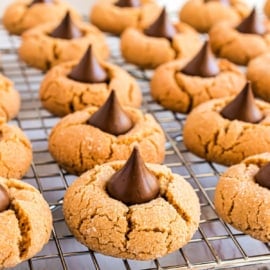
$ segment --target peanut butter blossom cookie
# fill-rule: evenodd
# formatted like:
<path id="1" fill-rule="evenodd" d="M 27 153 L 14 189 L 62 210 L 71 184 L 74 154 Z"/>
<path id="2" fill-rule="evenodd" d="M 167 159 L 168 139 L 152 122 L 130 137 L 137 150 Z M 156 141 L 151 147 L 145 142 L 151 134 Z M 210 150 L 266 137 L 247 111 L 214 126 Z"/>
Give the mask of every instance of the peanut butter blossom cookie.
<path id="1" fill-rule="evenodd" d="M 150 114 L 143 114 L 140 110 L 129 107 L 123 107 L 119 104 L 115 91 L 112 91 L 105 103 L 99 108 L 94 106 L 90 106 L 85 109 L 66 116 L 53 128 L 49 138 L 49 149 L 52 155 L 59 164 L 70 173 L 79 174 L 87 170 L 92 168 L 96 165 L 115 160 L 123 160 L 127 159 L 133 148 L 137 144 L 142 156 L 146 162 L 160 163 L 164 160 L 165 147 L 164 149 L 165 139 L 162 129 Z"/>
<path id="2" fill-rule="evenodd" d="M 222 174 L 216 187 L 215 196 L 214 201 L 217 213 L 227 222 L 239 230 L 255 238 L 264 242 L 270 242 L 270 157 L 269 152 L 257 155 L 251 156 L 247 158 L 240 163 L 229 168 Z"/>
<path id="3" fill-rule="evenodd" d="M 151 95 L 157 102 L 166 108 L 176 112 L 187 113 L 196 106 L 211 99 L 234 95 L 241 91 L 245 83 L 245 76 L 234 64 L 224 59 L 216 59 L 211 50 L 207 42 L 205 42 L 200 51 L 190 61 L 184 60 L 178 60 L 164 64 L 157 68 L 151 80 Z"/>
<path id="4" fill-rule="evenodd" d="M 1 232 L 0 237 L 0 245 L 1 249 L 0 254 L 0 268 L 10 268 L 32 257 L 41 250 L 48 241 L 52 230 L 52 216 L 48 205 L 39 192 L 32 186 L 16 179 L 8 179 L 0 177 L 0 228 Z"/>
<path id="5" fill-rule="evenodd" d="M 11 81 L 0 73 L 0 124 L 8 121 L 12 119 L 18 114 L 20 107 L 20 97 L 19 93 L 14 87 L 12 81 Z"/>
<path id="6" fill-rule="evenodd" d="M 191 57 L 197 53 L 201 45 L 201 41 L 196 31 L 184 23 L 172 24 L 169 19 L 164 8 L 156 19 L 146 28 L 142 30 L 131 27 L 126 29 L 121 36 L 121 48 L 122 54 L 126 61 L 144 68 L 154 68 L 164 63 L 177 58 L 186 58 Z"/>
<path id="7" fill-rule="evenodd" d="M 56 65 L 63 62 L 73 60 L 79 60 L 83 55 L 90 44 L 92 44 L 95 55 L 100 59 L 106 59 L 110 53 L 104 35 L 94 26 L 88 23 L 77 20 L 75 22 L 67 12 L 66 14 L 60 23 L 46 23 L 26 31 L 22 36 L 22 42 L 19 51 L 19 56 L 29 65 L 42 70 L 47 70 Z"/>
<path id="8" fill-rule="evenodd" d="M 191 112 L 187 118 L 184 128 L 184 143 L 189 150 L 199 156 L 208 160 L 226 165 L 232 165 L 240 162 L 246 157 L 268 151 L 270 151 L 270 144 L 269 140 L 270 132 L 270 104 L 260 100 L 254 99 L 250 85 L 248 83 L 244 88 L 235 98 L 231 97 L 216 99 L 204 103 L 200 105 Z"/>
<path id="9" fill-rule="evenodd" d="M 65 1 L 59 0 L 35 0 L 31 1 L 27 0 L 18 0 L 11 3 L 4 12 L 3 17 L 3 23 L 5 27 L 11 34 L 15 34 L 20 35 L 25 31 L 29 29 L 44 23 L 53 21 L 60 22 L 67 11 L 71 12 L 73 16 L 79 18 L 79 16 L 76 11 L 71 8 Z"/>
<path id="10" fill-rule="evenodd" d="M 90 21 L 100 29 L 103 31 L 112 33 L 118 35 L 120 35 L 126 28 L 131 27 L 142 29 L 148 26 L 158 15 L 161 9 L 158 5 L 155 0 L 120 0 L 118 1 L 105 0 L 101 1 L 97 1 L 92 7 L 90 13 Z"/>
<path id="11" fill-rule="evenodd" d="M 220 57 L 224 57 L 237 64 L 242 65 L 247 65 L 250 60 L 268 51 L 270 47 L 270 34 L 269 29 L 270 25 L 268 20 L 263 20 L 263 17 L 259 15 L 255 8 L 254 8 L 249 15 L 239 24 L 235 27 L 230 24 L 226 22 L 222 22 L 214 26 L 209 33 L 210 40 L 211 46 L 215 54 L 216 54 Z"/>
<path id="12" fill-rule="evenodd" d="M 250 9 L 245 1 L 241 0 L 188 0 L 183 6 L 179 12 L 179 16 L 180 20 L 190 25 L 198 31 L 201 32 L 208 32 L 212 26 L 219 22 L 223 21 L 227 21 L 233 24 L 241 23 L 239 22 L 247 16 L 250 11 Z"/>
<path id="13" fill-rule="evenodd" d="M 65 194 L 63 206 L 64 217 L 68 226 L 78 241 L 95 251 L 100 252 L 106 255 L 129 259 L 148 260 L 163 256 L 180 248 L 188 242 L 198 227 L 200 215 L 200 208 L 198 198 L 190 184 L 179 175 L 172 173 L 170 169 L 165 166 L 143 162 L 137 149 L 135 148 L 127 161 L 117 161 L 106 163 L 89 170 L 72 183 Z"/>
<path id="14" fill-rule="evenodd" d="M 32 159 L 32 148 L 30 142 L 21 129 L 15 126 L 11 126 L 6 124 L 1 124 L 0 127 L 0 176 L 4 177 L 13 178 L 20 178 L 25 175 L 30 166 Z"/>
<path id="15" fill-rule="evenodd" d="M 99 62 L 92 53 L 92 47 L 90 46 L 87 50 L 82 58 L 79 62 L 75 61 L 63 63 L 52 68 L 45 76 L 40 87 L 40 98 L 43 106 L 55 115 L 62 116 L 84 108 L 89 105 L 98 106 L 98 107 L 102 105 L 108 97 L 112 89 L 114 89 L 118 97 L 119 101 L 122 105 L 126 105 L 134 107 L 138 107 L 141 105 L 142 95 L 139 87 L 135 79 L 124 70 L 117 66 L 106 62 Z"/>

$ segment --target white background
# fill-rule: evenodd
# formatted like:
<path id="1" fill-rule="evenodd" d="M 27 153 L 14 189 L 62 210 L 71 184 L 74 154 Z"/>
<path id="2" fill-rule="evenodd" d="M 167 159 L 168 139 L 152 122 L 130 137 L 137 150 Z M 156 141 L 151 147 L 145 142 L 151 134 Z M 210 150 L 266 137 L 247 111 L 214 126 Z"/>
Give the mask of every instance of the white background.
<path id="1" fill-rule="evenodd" d="M 88 14 L 92 4 L 96 1 L 99 1 L 97 0 L 66 0 L 66 2 L 68 2 L 80 12 L 81 14 L 86 15 Z M 166 5 L 168 9 L 169 10 L 178 10 L 180 7 L 185 1 L 186 0 L 156 0 L 162 5 Z M 14 0 L 0 0 L 0 18 L 6 6 Z M 263 4 L 265 0 L 247 0 L 247 1 L 250 5 L 254 5 L 255 4 L 260 6 Z"/>

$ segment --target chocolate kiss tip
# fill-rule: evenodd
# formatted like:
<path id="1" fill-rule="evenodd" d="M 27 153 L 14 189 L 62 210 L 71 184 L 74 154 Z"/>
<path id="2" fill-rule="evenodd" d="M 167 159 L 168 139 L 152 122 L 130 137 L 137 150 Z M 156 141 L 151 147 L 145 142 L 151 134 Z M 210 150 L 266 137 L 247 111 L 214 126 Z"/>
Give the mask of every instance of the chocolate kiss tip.
<path id="1" fill-rule="evenodd" d="M 258 184 L 263 187 L 270 189 L 270 162 L 260 168 L 260 169 L 255 176 L 255 179 Z"/>
<path id="2" fill-rule="evenodd" d="M 115 91 L 112 90 L 108 98 L 105 102 L 89 119 L 87 123 L 100 129 L 103 131 L 116 136 L 127 133 L 133 126 L 133 123 L 129 116 L 122 108 L 116 96 Z"/>
<path id="3" fill-rule="evenodd" d="M 140 1 L 138 0 L 121 0 L 117 1 L 114 5 L 120 7 L 139 7 L 140 5 Z"/>
<path id="4" fill-rule="evenodd" d="M 213 77 L 219 74 L 220 70 L 216 59 L 213 53 L 212 52 L 210 47 L 207 41 L 206 41 L 200 50 L 195 56 L 181 71 L 181 73 L 192 76 L 209 77 Z"/>
<path id="5" fill-rule="evenodd" d="M 67 77 L 73 80 L 85 83 L 106 83 L 110 80 L 109 79 L 107 72 L 98 62 L 95 57 L 92 51 L 92 46 L 90 45 L 83 56 L 79 62 L 71 71 L 68 75 Z"/>
<path id="6" fill-rule="evenodd" d="M 176 33 L 176 30 L 172 23 L 169 20 L 164 7 L 156 20 L 146 29 L 144 31 L 145 34 L 149 36 L 156 37 L 162 37 L 172 40 Z"/>
<path id="7" fill-rule="evenodd" d="M 49 35 L 54 38 L 67 39 L 73 39 L 78 38 L 82 36 L 82 32 L 81 31 L 72 21 L 69 11 L 68 11 L 63 19 L 60 23 Z"/>
<path id="8" fill-rule="evenodd" d="M 44 4 L 42 3 L 46 4 L 49 3 L 53 3 L 53 0 L 34 0 L 27 6 L 30 7 L 36 4 L 41 4 L 39 3 Z"/>
<path id="9" fill-rule="evenodd" d="M 129 158 L 122 168 L 114 174 L 112 176 L 109 180 L 107 184 L 107 190 L 110 196 L 115 199 L 121 201 L 127 205 L 139 204 L 148 202 L 158 197 L 160 188 L 157 178 L 148 170 L 143 161 L 140 155 L 139 151 L 137 147 L 135 147 Z"/>
<path id="10" fill-rule="evenodd" d="M 8 209 L 8 208 L 10 204 L 10 199 L 8 194 L 5 188 L 1 185 L 0 186 L 0 213 Z"/>
<path id="11" fill-rule="evenodd" d="M 239 32 L 249 34 L 255 34 L 262 35 L 266 32 L 266 28 L 262 20 L 259 16 L 254 7 L 253 9 L 249 15 L 249 16 L 244 19 L 236 28 Z"/>
<path id="12" fill-rule="evenodd" d="M 240 93 L 228 104 L 221 110 L 220 114 L 225 118 L 231 120 L 238 120 L 251 123 L 258 123 L 263 117 L 263 115 L 260 110 L 257 106 L 253 95 L 250 83 L 248 82 Z"/>

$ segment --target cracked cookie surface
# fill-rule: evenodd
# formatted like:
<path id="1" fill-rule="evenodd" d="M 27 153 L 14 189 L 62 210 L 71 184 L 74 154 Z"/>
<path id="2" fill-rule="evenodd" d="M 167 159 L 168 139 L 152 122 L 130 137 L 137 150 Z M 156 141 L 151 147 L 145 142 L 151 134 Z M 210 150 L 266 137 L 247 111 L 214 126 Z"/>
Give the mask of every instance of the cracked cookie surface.
<path id="1" fill-rule="evenodd" d="M 60 22 L 62 18 L 63 18 L 67 11 L 71 12 L 72 16 L 79 18 L 79 16 L 75 10 L 71 8 L 68 4 L 61 0 L 54 0 L 53 3 L 46 4 L 42 3 L 38 3 L 34 5 L 29 8 L 28 6 L 31 1 L 27 0 L 16 0 L 7 7 L 3 15 L 3 23 L 6 29 L 12 34 L 20 35 L 25 31 L 43 23 L 55 21 Z"/>
<path id="2" fill-rule="evenodd" d="M 74 21 L 75 25 L 80 29 L 83 34 L 82 37 L 70 39 L 63 39 L 50 37 L 49 34 L 57 25 L 57 23 L 46 23 L 28 30 L 22 34 L 22 41 L 18 51 L 20 58 L 29 65 L 45 71 L 60 63 L 73 60 L 79 60 L 83 55 L 91 43 L 95 56 L 99 59 L 106 59 L 109 55 L 109 49 L 104 34 L 94 26 L 88 23 L 77 20 L 78 21 Z"/>
<path id="3" fill-rule="evenodd" d="M 61 119 L 57 125 L 53 129 L 49 137 L 49 150 L 52 155 L 59 164 L 70 173 L 79 174 L 87 170 L 92 168 L 96 165 L 115 160 L 124 160 L 128 158 L 132 151 L 134 146 L 137 145 L 145 162 L 160 163 L 163 161 L 165 152 L 165 137 L 163 131 L 159 125 L 150 114 L 143 114 L 140 110 L 129 107 L 123 107 L 125 111 L 130 117 L 134 125 L 127 133 L 117 136 L 112 135 L 86 123 L 93 113 L 97 111 L 97 107 L 91 106 L 85 109 L 68 115 Z"/>
<path id="4" fill-rule="evenodd" d="M 177 33 L 173 38 L 171 42 L 165 38 L 161 38 L 151 37 L 146 35 L 140 30 L 132 27 L 128 28 L 122 33 L 121 38 L 121 48 L 122 56 L 129 62 L 143 68 L 154 68 L 162 64 L 173 60 L 179 58 L 191 58 L 198 52 L 202 45 L 202 42 L 197 32 L 189 26 L 181 22 L 174 26 L 176 27 Z"/>
<path id="5" fill-rule="evenodd" d="M 264 35 L 248 34 L 241 33 L 234 29 L 232 25 L 225 22 L 221 22 L 212 27 L 212 28 L 209 32 L 209 39 L 213 52 L 218 56 L 229 60 L 236 64 L 241 65 L 247 65 L 250 60 L 260 55 L 269 51 L 270 45 L 270 23 L 267 21 L 266 27 L 267 31 Z"/>
<path id="6" fill-rule="evenodd" d="M 270 104 L 256 99 L 256 104 L 264 116 L 264 117 L 260 122 L 256 124 L 235 120 L 231 121 L 222 117 L 219 112 L 235 97 L 228 97 L 226 98 L 216 99 L 204 103 L 195 108 L 187 117 L 183 132 L 184 142 L 187 148 L 192 152 L 199 156 L 208 160 L 226 165 L 232 165 L 240 162 L 246 157 L 268 151 L 270 151 Z"/>
<path id="7" fill-rule="evenodd" d="M 224 59 L 220 59 L 218 63 L 220 69 L 220 73 L 214 77 L 204 78 L 197 76 L 188 76 L 178 71 L 186 65 L 187 60 L 177 60 L 164 64 L 157 68 L 151 80 L 151 94 L 154 100 L 155 100 L 164 107 L 176 112 L 187 113 L 192 109 L 202 103 L 211 99 L 234 95 L 241 91 L 245 83 L 245 77 L 243 74 L 235 65 Z"/>
<path id="8" fill-rule="evenodd" d="M 234 23 L 239 23 L 242 19 L 246 17 L 250 11 L 250 9 L 245 1 L 241 0 L 230 0 L 230 5 L 222 4 L 221 1 L 214 1 L 194 0 L 189 0 L 184 4 L 179 13 L 180 20 L 190 25 L 200 32 L 208 32 L 212 26 L 221 21 L 228 21 Z"/>
<path id="9" fill-rule="evenodd" d="M 15 126 L 11 126 L 3 123 L 0 127 L 0 176 L 4 177 L 13 178 L 20 178 L 25 175 L 31 163 L 32 159 L 32 147 L 30 142 L 21 129 Z"/>
<path id="10" fill-rule="evenodd" d="M 78 240 L 89 248 L 107 255 L 124 258 L 143 260 L 151 259 L 163 256 L 178 249 L 187 243 L 191 238 L 198 226 L 200 215 L 200 208 L 198 198 L 191 185 L 180 176 L 172 173 L 170 169 L 163 165 L 151 164 L 146 164 L 147 168 L 156 176 L 160 185 L 160 196 L 146 203 L 127 206 L 123 203 L 110 197 L 106 191 L 106 183 L 114 173 L 122 168 L 124 161 L 116 161 L 97 166 L 80 176 L 68 189 L 64 198 L 63 209 L 66 222 L 72 232 Z"/>
<path id="11" fill-rule="evenodd" d="M 13 82 L 11 81 L 0 73 L 0 124 L 8 121 L 15 117 L 18 113 L 20 108 L 20 96 L 18 91 L 14 89 Z"/>
<path id="12" fill-rule="evenodd" d="M 103 31 L 119 35 L 128 27 L 133 27 L 141 29 L 146 27 L 157 17 L 161 10 L 161 8 L 155 1 L 151 0 L 141 0 L 141 6 L 137 7 L 124 7 L 126 8 L 115 6 L 114 3 L 116 1 L 108 0 L 104 0 L 102 1 L 97 1 L 91 9 L 89 16 L 91 22 Z"/>
<path id="13" fill-rule="evenodd" d="M 216 187 L 214 201 L 216 210 L 223 220 L 247 234 L 259 240 L 266 242 L 270 242 L 270 190 L 257 184 L 254 177 L 261 167 L 270 161 L 270 153 L 265 153 L 263 154 L 251 156 L 244 160 L 240 163 L 229 168 L 222 174 Z"/>
<path id="14" fill-rule="evenodd" d="M 58 116 L 62 116 L 84 108 L 89 105 L 96 106 L 101 106 L 109 96 L 111 90 L 114 90 L 121 104 L 134 107 L 138 107 L 141 105 L 142 95 L 139 87 L 135 79 L 124 70 L 118 66 L 110 64 L 107 62 L 101 62 L 102 67 L 108 72 L 110 79 L 110 83 L 97 83 L 93 84 L 87 83 L 82 83 L 68 78 L 67 76 L 71 71 L 74 66 L 78 63 L 75 61 L 73 62 L 67 62 L 59 65 L 51 69 L 45 76 L 41 84 L 39 95 L 43 106 L 49 111 Z"/>
<path id="15" fill-rule="evenodd" d="M 21 181 L 14 179 L 8 179 L 0 177 L 0 183 L 8 192 L 11 202 L 9 209 L 0 213 L 0 228 L 1 232 L 0 237 L 0 268 L 12 267 L 23 261 L 32 257 L 41 250 L 44 245 L 48 242 L 51 233 L 52 225 L 52 218 L 49 206 L 37 189 L 30 185 Z"/>

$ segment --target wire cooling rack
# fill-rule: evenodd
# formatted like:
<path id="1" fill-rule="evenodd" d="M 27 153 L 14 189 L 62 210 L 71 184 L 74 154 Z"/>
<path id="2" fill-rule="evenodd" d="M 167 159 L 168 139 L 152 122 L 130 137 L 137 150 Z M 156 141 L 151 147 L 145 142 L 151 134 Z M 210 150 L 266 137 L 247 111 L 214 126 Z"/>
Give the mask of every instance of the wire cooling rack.
<path id="1" fill-rule="evenodd" d="M 143 92 L 144 101 L 142 109 L 153 114 L 165 131 L 167 139 L 165 164 L 171 168 L 173 172 L 181 174 L 194 188 L 200 200 L 201 210 L 201 218 L 199 228 L 189 243 L 181 249 L 160 259 L 142 262 L 131 260 L 122 260 L 102 255 L 91 251 L 76 241 L 65 224 L 62 212 L 62 199 L 66 189 L 76 177 L 67 173 L 58 166 L 49 154 L 47 138 L 51 128 L 60 120 L 42 108 L 38 96 L 39 85 L 44 75 L 39 71 L 28 67 L 18 59 L 17 50 L 21 40 L 17 37 L 11 36 L 0 25 L 0 50 L 1 54 L 0 71 L 14 82 L 16 89 L 20 92 L 22 103 L 19 116 L 10 123 L 20 126 L 29 138 L 33 146 L 33 162 L 31 168 L 23 180 L 38 188 L 49 204 L 53 215 L 53 231 L 50 241 L 41 252 L 28 261 L 22 263 L 13 269 L 20 270 L 37 270 L 50 269 L 57 270 L 66 269 L 71 270 L 75 269 L 84 270 L 144 270 L 157 269 L 222 269 L 226 268 L 239 269 L 270 269 L 270 246 L 241 233 L 219 219 L 215 212 L 213 205 L 213 196 L 218 175 L 227 168 L 199 158 L 188 152 L 183 143 L 182 136 L 182 128 L 185 121 L 185 114 L 175 114 L 162 108 L 153 101 L 149 93 L 149 82 L 152 72 L 141 70 L 124 62 L 119 51 L 119 39 L 112 36 L 107 37 L 112 52 L 111 61 L 121 66 L 133 75 L 138 81 Z"/>

